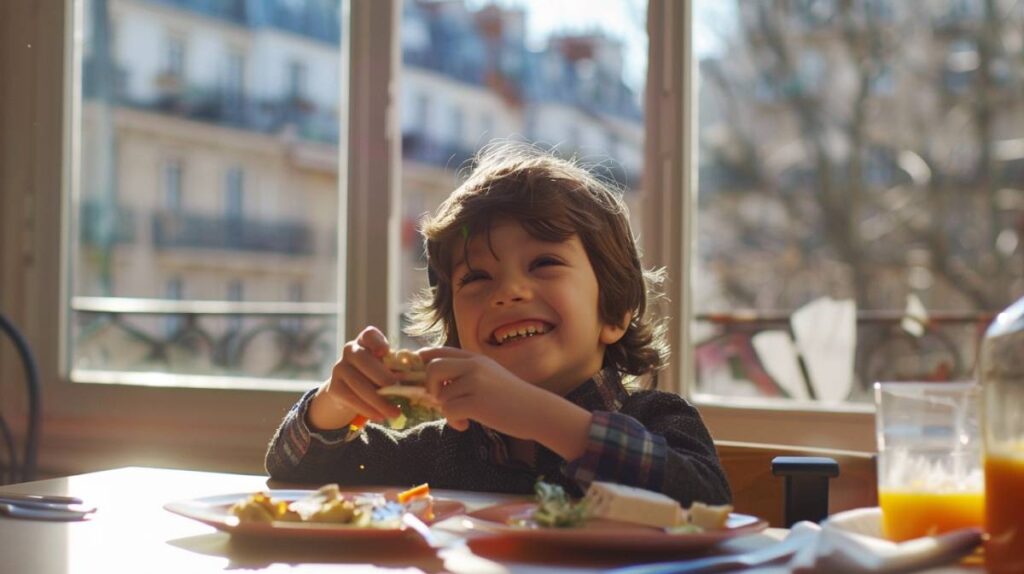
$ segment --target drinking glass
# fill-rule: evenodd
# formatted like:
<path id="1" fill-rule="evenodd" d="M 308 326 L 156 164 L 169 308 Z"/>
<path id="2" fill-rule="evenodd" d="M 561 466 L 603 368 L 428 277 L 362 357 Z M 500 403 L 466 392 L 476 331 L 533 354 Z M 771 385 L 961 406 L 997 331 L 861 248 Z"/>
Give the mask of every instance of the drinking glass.
<path id="1" fill-rule="evenodd" d="M 972 382 L 875 382 L 876 430 L 878 453 L 878 494 L 883 516 L 883 531 L 890 540 L 902 541 L 972 526 L 984 527 L 984 478 L 981 435 L 979 429 L 980 387 Z"/>

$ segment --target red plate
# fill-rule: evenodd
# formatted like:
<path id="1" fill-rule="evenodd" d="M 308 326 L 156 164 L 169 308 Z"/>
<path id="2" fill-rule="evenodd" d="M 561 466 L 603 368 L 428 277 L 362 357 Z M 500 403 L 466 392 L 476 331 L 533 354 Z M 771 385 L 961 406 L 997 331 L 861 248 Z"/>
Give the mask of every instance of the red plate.
<path id="1" fill-rule="evenodd" d="M 557 546 L 615 551 L 646 551 L 663 552 L 690 551 L 704 549 L 733 537 L 756 533 L 768 527 L 768 522 L 753 516 L 733 513 L 729 515 L 725 528 L 697 533 L 669 533 L 662 529 L 608 520 L 590 519 L 585 526 L 569 528 L 546 528 L 534 526 L 511 526 L 521 520 L 529 522 L 536 505 L 532 503 L 511 503 L 488 507 L 468 514 L 466 524 L 472 530 L 518 540 Z"/>

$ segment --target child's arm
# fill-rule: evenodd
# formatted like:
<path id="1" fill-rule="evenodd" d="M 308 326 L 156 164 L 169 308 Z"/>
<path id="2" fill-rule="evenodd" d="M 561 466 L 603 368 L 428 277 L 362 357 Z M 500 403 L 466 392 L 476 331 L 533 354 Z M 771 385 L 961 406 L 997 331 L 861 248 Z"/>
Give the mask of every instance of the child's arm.
<path id="1" fill-rule="evenodd" d="M 686 505 L 698 501 L 714 504 L 728 503 L 731 499 L 731 492 L 711 437 L 695 408 L 679 395 L 654 391 L 645 391 L 629 396 L 619 412 L 594 411 L 585 454 L 567 464 L 566 473 L 585 490 L 593 480 L 623 483 L 665 493 Z"/>

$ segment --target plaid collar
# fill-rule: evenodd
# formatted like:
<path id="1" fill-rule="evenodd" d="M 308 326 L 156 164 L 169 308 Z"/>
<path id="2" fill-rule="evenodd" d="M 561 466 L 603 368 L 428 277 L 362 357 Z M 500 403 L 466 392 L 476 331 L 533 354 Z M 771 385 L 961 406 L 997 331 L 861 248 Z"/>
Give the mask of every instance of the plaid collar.
<path id="1" fill-rule="evenodd" d="M 567 400 L 591 412 L 598 411 L 619 411 L 628 394 L 622 383 L 620 374 L 613 369 L 603 369 L 592 378 L 582 383 L 565 396 Z M 509 451 L 508 436 L 474 422 L 471 425 L 477 445 L 477 449 L 481 459 L 502 466 L 521 466 L 519 461 L 511 461 Z M 553 457 L 560 463 L 561 459 L 549 450 L 538 445 L 538 451 L 535 462 L 539 468 L 548 459 Z"/>

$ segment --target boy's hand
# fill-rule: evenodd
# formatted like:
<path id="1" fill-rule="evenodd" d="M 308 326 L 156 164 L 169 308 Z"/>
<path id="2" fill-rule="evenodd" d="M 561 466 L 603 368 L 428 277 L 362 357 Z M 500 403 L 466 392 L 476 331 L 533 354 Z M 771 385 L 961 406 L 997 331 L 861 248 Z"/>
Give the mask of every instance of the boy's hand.
<path id="1" fill-rule="evenodd" d="M 537 409 L 542 405 L 552 406 L 555 402 L 569 404 L 562 397 L 526 382 L 486 356 L 457 348 L 442 347 L 422 349 L 418 352 L 426 364 L 426 386 L 430 394 L 438 399 L 451 427 L 461 431 L 468 428 L 468 419 L 474 420 L 488 427 L 513 437 L 531 440 L 537 440 L 538 424 L 543 425 L 542 421 L 536 420 L 536 415 L 548 409 Z"/>
<path id="2" fill-rule="evenodd" d="M 397 379 L 383 364 L 381 359 L 389 352 L 389 343 L 381 331 L 371 326 L 364 329 L 354 341 L 347 342 L 343 347 L 341 357 L 332 369 L 331 379 L 322 385 L 309 411 L 310 420 L 317 428 L 336 428 L 347 424 L 357 413 L 375 421 L 396 417 L 400 414 L 399 409 L 377 393 L 377 388 L 397 383 Z M 327 407 L 328 402 L 334 407 L 332 412 Z"/>

